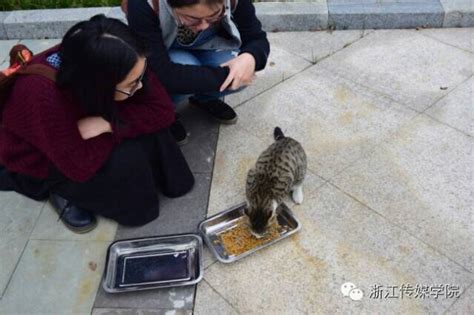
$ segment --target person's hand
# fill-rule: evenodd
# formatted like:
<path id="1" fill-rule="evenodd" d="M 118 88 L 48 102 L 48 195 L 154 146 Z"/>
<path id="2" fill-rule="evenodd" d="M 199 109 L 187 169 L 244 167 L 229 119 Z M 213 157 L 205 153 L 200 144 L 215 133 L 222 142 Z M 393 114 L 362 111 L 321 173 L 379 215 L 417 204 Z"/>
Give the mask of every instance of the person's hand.
<path id="1" fill-rule="evenodd" d="M 93 116 L 91 117 L 87 117 L 79 120 L 77 124 L 81 137 L 85 140 L 98 136 L 103 133 L 112 132 L 112 128 L 110 123 L 103 118 L 99 116 Z"/>
<path id="2" fill-rule="evenodd" d="M 228 88 L 235 90 L 245 85 L 249 85 L 255 77 L 255 58 L 249 53 L 244 53 L 221 65 L 221 67 L 229 67 L 230 71 L 228 76 L 220 88 L 221 92 Z"/>
<path id="3" fill-rule="evenodd" d="M 14 73 L 19 69 L 20 69 L 21 65 L 20 64 L 16 64 L 18 65 L 15 65 L 1 71 L 1 73 L 2 73 L 6 76 L 8 76 Z"/>

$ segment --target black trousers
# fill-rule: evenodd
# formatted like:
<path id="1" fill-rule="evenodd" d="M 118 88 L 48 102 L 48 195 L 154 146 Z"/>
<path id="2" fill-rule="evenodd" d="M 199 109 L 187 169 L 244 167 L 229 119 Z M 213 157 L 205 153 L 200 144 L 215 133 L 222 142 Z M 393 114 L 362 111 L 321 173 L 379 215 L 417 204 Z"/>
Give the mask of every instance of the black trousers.
<path id="1" fill-rule="evenodd" d="M 75 182 L 68 179 L 56 169 L 52 169 L 48 180 L 41 180 L 14 173 L 9 173 L 11 189 L 37 200 L 48 198 L 50 191 L 68 200 L 76 206 L 114 220 L 123 225 L 133 226 L 146 224 L 159 216 L 159 203 L 157 189 L 161 190 L 164 195 L 170 197 L 179 197 L 190 191 L 194 184 L 194 178 L 180 149 L 173 137 L 166 128 L 159 132 L 124 141 L 114 149 L 105 165 L 91 179 L 84 183 Z"/>

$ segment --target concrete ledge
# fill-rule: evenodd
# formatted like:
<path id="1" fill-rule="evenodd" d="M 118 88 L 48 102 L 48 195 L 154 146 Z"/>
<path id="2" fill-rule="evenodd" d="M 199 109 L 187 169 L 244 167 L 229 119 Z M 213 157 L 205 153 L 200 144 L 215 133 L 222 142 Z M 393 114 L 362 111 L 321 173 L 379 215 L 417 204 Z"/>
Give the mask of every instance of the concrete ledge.
<path id="1" fill-rule="evenodd" d="M 48 38 L 59 38 L 63 36 L 69 28 L 78 22 L 87 19 L 96 14 L 107 14 L 110 10 L 109 6 L 102 8 L 92 8 L 70 9 L 35 10 L 13 11 L 6 17 L 3 23 L 7 38 L 12 39 L 25 39 Z"/>
<path id="2" fill-rule="evenodd" d="M 308 3 L 300 3 L 262 2 L 260 3 L 255 3 L 255 5 L 258 17 L 262 23 L 264 30 L 269 31 L 311 31 L 323 29 L 326 29 L 328 24 L 328 9 L 326 4 Z"/>
<path id="3" fill-rule="evenodd" d="M 262 23 L 264 29 L 268 31 L 311 31 L 329 28 L 340 29 L 365 29 L 382 28 L 386 29 L 428 27 L 474 27 L 474 9 L 473 0 L 385 0 L 381 3 L 377 0 L 328 0 L 324 2 L 263 2 L 255 3 L 257 14 Z M 100 13 L 126 21 L 125 17 L 118 6 L 97 8 L 34 10 L 0 12 L 0 39 L 26 39 L 61 38 L 71 26 L 78 22 Z"/>
<path id="4" fill-rule="evenodd" d="M 111 18 L 115 18 L 120 20 L 124 22 L 125 23 L 127 23 L 127 20 L 125 15 L 121 9 L 120 7 L 112 7 L 108 13 L 106 15 Z"/>
<path id="5" fill-rule="evenodd" d="M 9 12 L 0 12 L 0 39 L 4 39 L 8 37 L 7 36 L 6 32 L 4 28 L 4 21 L 8 16 L 11 13 Z"/>
<path id="6" fill-rule="evenodd" d="M 445 13 L 443 27 L 474 27 L 474 0 L 441 0 Z"/>
<path id="7" fill-rule="evenodd" d="M 360 3 L 341 3 L 341 1 L 334 1 L 328 0 L 329 19 L 329 27 L 337 29 L 394 29 L 405 28 L 428 27 L 443 27 L 444 12 L 443 8 L 437 0 L 427 2 L 397 3 L 368 3 L 365 1 L 357 1 Z"/>

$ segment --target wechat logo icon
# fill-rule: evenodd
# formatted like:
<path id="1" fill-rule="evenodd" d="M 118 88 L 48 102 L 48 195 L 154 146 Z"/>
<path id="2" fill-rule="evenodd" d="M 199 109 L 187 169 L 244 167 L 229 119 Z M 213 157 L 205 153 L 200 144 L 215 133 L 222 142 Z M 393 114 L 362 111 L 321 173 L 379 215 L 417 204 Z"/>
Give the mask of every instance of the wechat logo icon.
<path id="1" fill-rule="evenodd" d="M 351 282 L 347 282 L 341 285 L 341 293 L 342 293 L 344 297 L 349 297 L 354 301 L 360 301 L 363 297 L 363 292 L 361 289 L 357 288 L 355 284 Z"/>

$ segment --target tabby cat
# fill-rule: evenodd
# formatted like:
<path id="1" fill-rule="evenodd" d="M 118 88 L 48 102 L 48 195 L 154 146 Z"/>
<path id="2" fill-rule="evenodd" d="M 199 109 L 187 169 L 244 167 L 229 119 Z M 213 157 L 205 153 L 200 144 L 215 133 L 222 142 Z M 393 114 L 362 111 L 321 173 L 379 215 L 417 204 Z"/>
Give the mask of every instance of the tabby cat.
<path id="1" fill-rule="evenodd" d="M 248 202 L 245 212 L 249 220 L 251 230 L 255 236 L 259 237 L 263 235 L 267 228 L 276 218 L 276 210 L 286 196 L 291 192 L 292 199 L 297 204 L 303 203 L 303 181 L 305 177 L 307 168 L 307 160 L 305 152 L 300 143 L 289 137 L 285 137 L 281 129 L 277 126 L 274 130 L 274 136 L 275 142 L 268 147 L 258 158 L 255 167 L 248 171 L 246 185 L 246 195 Z"/>

